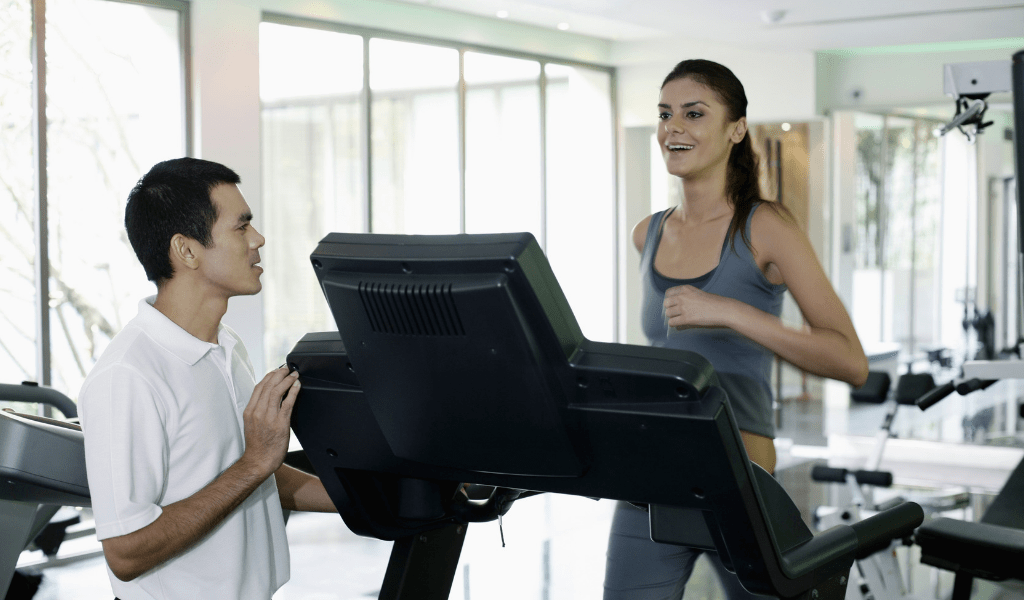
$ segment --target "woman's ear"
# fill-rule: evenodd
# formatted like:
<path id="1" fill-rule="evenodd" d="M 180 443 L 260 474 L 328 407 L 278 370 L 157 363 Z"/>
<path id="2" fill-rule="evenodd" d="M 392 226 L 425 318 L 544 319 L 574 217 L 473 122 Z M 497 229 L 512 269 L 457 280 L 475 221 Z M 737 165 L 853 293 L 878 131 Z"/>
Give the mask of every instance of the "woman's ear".
<path id="1" fill-rule="evenodd" d="M 734 143 L 740 143 L 747 132 L 747 123 L 745 115 L 739 119 L 734 125 L 734 129 L 729 139 Z"/>

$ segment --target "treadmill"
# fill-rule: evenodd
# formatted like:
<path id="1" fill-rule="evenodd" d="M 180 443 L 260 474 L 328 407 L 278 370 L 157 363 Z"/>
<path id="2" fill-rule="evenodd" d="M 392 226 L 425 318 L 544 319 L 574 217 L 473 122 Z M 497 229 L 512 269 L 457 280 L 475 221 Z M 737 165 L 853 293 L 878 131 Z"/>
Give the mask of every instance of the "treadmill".
<path id="1" fill-rule="evenodd" d="M 843 524 L 814 536 L 777 480 L 747 458 L 729 401 L 709 363 L 700 355 L 679 350 L 597 342 L 585 338 L 539 245 L 531 234 L 419 236 L 331 233 L 323 239 L 310 258 L 339 331 L 307 334 L 294 347 L 286 361 L 301 374 L 303 384 L 293 413 L 292 428 L 348 528 L 360 535 L 395 541 L 379 597 L 386 600 L 448 598 L 468 524 L 496 519 L 522 497 L 542 492 L 629 501 L 648 508 L 653 541 L 717 551 L 748 591 L 785 598 L 842 599 L 852 563 L 911 533 L 924 519 L 920 505 L 906 503 L 849 526 Z M 462 490 L 469 483 L 491 490 L 486 500 L 472 500 Z"/>
<path id="2" fill-rule="evenodd" d="M 62 506 L 91 507 L 86 475 L 83 438 L 80 426 L 64 421 L 5 410 L 0 410 L 0 596 L 6 595 L 15 571 L 20 554 L 43 529 Z M 77 417 L 76 407 L 71 400 L 53 389 L 26 383 L 21 385 L 0 384 L 0 401 L 50 404 L 69 418 Z"/>

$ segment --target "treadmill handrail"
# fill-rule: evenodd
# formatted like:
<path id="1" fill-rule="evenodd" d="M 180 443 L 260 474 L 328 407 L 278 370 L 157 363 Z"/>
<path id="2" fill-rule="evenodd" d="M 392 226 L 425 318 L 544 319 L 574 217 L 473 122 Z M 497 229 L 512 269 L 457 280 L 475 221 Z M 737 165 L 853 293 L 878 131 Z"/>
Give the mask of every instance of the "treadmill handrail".
<path id="1" fill-rule="evenodd" d="M 20 385 L 0 384 L 0 401 L 47 404 L 54 407 L 69 419 L 78 418 L 77 406 L 70 398 L 55 389 L 37 384 L 33 382 L 24 382 Z"/>

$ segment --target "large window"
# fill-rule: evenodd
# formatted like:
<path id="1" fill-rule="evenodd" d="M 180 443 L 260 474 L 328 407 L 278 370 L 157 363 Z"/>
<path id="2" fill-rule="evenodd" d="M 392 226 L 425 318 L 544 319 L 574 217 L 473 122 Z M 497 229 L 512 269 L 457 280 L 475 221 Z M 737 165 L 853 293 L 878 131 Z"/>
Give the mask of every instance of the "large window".
<path id="1" fill-rule="evenodd" d="M 544 242 L 542 190 L 542 161 L 538 159 L 541 146 L 540 65 L 537 61 L 466 52 L 464 56 L 466 89 L 466 232 L 488 232 L 531 231 Z"/>
<path id="2" fill-rule="evenodd" d="M 962 261 L 971 243 L 968 237 L 970 216 L 975 210 L 950 179 L 954 166 L 949 160 L 943 161 L 943 148 L 948 152 L 957 141 L 953 135 L 940 139 L 933 135 L 936 123 L 930 120 L 856 113 L 853 119 L 856 136 L 856 227 L 854 258 L 852 315 L 860 338 L 869 348 L 882 344 L 897 344 L 909 356 L 937 346 L 957 347 L 957 340 L 949 338 L 955 331 L 947 322 L 956 304 L 954 287 L 962 291 L 966 284 L 953 263 Z"/>
<path id="3" fill-rule="evenodd" d="M 38 377 L 36 362 L 36 316 L 38 303 L 35 299 L 36 276 L 34 268 L 36 254 L 34 228 L 36 215 L 32 117 L 32 60 L 31 56 L 32 18 L 29 0 L 0 2 L 0 307 L 0 381 L 9 383 Z"/>
<path id="4" fill-rule="evenodd" d="M 262 106 L 263 174 L 267 272 L 264 277 L 266 362 L 278 365 L 297 340 L 307 331 L 335 329 L 307 260 L 320 238 L 332 231 L 416 234 L 531 232 L 545 250 L 587 337 L 611 342 L 615 334 L 615 201 L 613 71 L 603 67 L 563 64 L 540 57 L 513 56 L 436 40 L 412 40 L 377 32 L 307 23 L 270 15 L 260 26 L 260 90 Z"/>
<path id="5" fill-rule="evenodd" d="M 262 27 L 260 33 L 260 75 L 263 160 L 264 230 L 268 242 L 261 251 L 266 269 L 264 276 L 265 348 L 271 364 L 280 364 L 296 341 L 307 331 L 329 329 L 332 321 L 307 258 L 326 231 L 365 232 L 367 216 L 363 199 L 366 187 L 363 163 L 363 39 L 358 36 L 290 27 Z M 321 61 L 309 60 L 309 56 L 332 57 L 333 69 L 325 70 Z"/>
<path id="6" fill-rule="evenodd" d="M 447 234 L 460 232 L 460 189 L 458 108 L 459 52 L 455 49 L 374 38 L 369 39 L 369 64 L 371 105 L 370 134 L 370 168 L 372 179 L 370 210 L 372 215 L 371 231 L 383 233 Z"/>
<path id="7" fill-rule="evenodd" d="M 547 255 L 584 333 L 591 339 L 613 341 L 617 327 L 615 313 L 616 283 L 611 271 L 616 263 L 615 228 L 615 186 L 612 123 L 614 119 L 612 105 L 608 100 L 613 84 L 609 73 L 549 63 L 545 65 L 547 85 L 546 187 L 548 199 L 545 214 Z"/>
<path id="8" fill-rule="evenodd" d="M 0 16 L 0 212 L 4 224 L 0 229 L 0 305 L 4 307 L 0 327 L 0 381 L 13 382 L 29 379 L 48 383 L 72 398 L 108 342 L 135 313 L 138 299 L 155 292 L 134 256 L 123 229 L 124 201 L 137 179 L 157 161 L 186 154 L 183 34 L 187 30 L 185 2 L 170 1 L 139 4 L 101 0 L 50 0 L 34 3 L 45 10 L 35 13 L 29 0 L 4 1 Z M 39 238 L 48 242 L 40 246 L 33 231 L 39 214 L 47 215 Z M 34 71 L 30 55 L 33 51 L 44 58 Z M 45 39 L 33 35 L 33 27 L 45 32 Z M 45 95 L 36 89 L 45 80 Z M 44 275 L 46 285 L 39 285 L 39 273 Z M 33 109 L 33 93 L 40 108 Z"/>

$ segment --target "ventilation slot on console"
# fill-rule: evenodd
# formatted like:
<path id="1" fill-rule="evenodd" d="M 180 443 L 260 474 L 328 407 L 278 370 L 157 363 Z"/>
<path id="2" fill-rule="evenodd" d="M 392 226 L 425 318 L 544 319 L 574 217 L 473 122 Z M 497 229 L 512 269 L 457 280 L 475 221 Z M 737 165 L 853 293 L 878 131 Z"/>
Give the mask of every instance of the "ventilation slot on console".
<path id="1" fill-rule="evenodd" d="M 371 283 L 359 282 L 359 293 L 373 332 L 404 335 L 453 336 L 466 335 L 455 306 L 451 285 L 412 285 Z"/>

